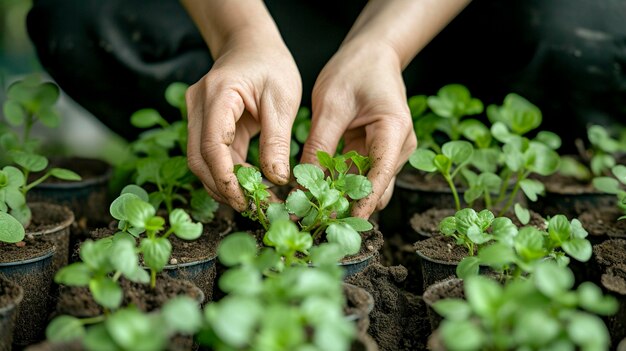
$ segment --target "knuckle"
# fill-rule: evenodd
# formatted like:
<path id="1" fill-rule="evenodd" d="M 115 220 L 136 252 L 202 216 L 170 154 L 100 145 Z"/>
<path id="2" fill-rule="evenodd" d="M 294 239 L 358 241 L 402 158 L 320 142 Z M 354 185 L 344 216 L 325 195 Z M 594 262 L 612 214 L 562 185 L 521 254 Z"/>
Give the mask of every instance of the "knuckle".
<path id="1" fill-rule="evenodd" d="M 191 154 L 189 155 L 188 156 L 187 163 L 189 168 L 194 174 L 198 175 L 202 173 L 203 165 L 204 161 L 202 158 L 195 154 Z"/>

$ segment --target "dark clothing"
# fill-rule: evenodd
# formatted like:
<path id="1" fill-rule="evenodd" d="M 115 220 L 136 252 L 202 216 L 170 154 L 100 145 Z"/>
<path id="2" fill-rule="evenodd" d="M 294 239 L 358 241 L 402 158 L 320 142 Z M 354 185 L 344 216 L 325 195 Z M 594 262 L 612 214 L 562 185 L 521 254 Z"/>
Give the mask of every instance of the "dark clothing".
<path id="1" fill-rule="evenodd" d="M 424 49 L 404 72 L 408 94 L 432 94 L 443 85 L 454 82 L 467 85 L 475 96 L 487 103 L 501 103 L 506 92 L 517 92 L 539 106 L 544 114 L 544 125 L 564 136 L 582 136 L 587 122 L 604 123 L 624 119 L 626 108 L 626 0 L 476 0 Z M 177 0 L 36 0 L 28 18 L 28 29 L 43 65 L 66 92 L 113 130 L 131 140 L 138 133 L 128 125 L 129 117 L 136 109 L 155 106 L 166 116 L 179 116 L 166 105 L 163 96 L 164 89 L 172 81 L 196 82 L 209 70 L 212 62 L 208 49 L 191 20 Z M 364 5 L 366 0 L 321 1 L 317 0 L 302 1 L 268 0 L 267 5 L 296 61 L 303 79 L 303 105 L 310 105 L 311 89 L 320 70 L 337 49 Z"/>

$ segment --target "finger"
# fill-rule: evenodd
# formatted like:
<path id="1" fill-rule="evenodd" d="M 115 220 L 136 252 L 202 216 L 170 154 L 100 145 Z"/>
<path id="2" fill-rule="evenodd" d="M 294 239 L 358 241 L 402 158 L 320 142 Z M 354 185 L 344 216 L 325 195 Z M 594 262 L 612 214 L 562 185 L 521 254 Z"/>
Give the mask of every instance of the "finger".
<path id="1" fill-rule="evenodd" d="M 394 176 L 388 186 L 379 200 L 376 206 L 376 210 L 381 210 L 385 208 L 388 204 L 390 201 L 394 191 L 395 181 L 396 177 Z"/>
<path id="2" fill-rule="evenodd" d="M 366 143 L 371 161 L 372 166 L 368 174 L 368 177 L 372 184 L 372 193 L 365 198 L 358 201 L 353 208 L 352 213 L 355 217 L 368 218 L 374 210 L 389 186 L 397 171 L 399 163 L 406 161 L 403 159 L 406 154 L 407 139 L 412 143 L 414 136 L 410 118 L 401 115 L 399 116 L 386 116 L 376 122 L 366 126 Z"/>
<path id="3" fill-rule="evenodd" d="M 301 159 L 301 163 L 309 163 L 319 165 L 317 158 L 317 152 L 322 151 L 334 155 L 340 139 L 355 115 L 354 109 L 350 103 L 353 99 L 342 95 L 330 95 L 326 98 L 316 98 L 314 95 L 313 104 L 313 112 L 311 128 L 308 138 L 304 145 Z"/>
<path id="4" fill-rule="evenodd" d="M 234 208 L 239 211 L 245 210 L 247 206 L 244 195 L 233 171 L 234 166 L 230 146 L 234 141 L 236 133 L 236 123 L 244 111 L 244 103 L 241 97 L 236 91 L 228 89 L 218 93 L 214 96 L 206 99 L 204 107 L 205 114 L 202 120 L 200 146 L 200 152 L 209 169 L 215 188 L 212 189 L 227 201 Z"/>
<path id="5" fill-rule="evenodd" d="M 275 184 L 286 184 L 289 180 L 290 171 L 289 162 L 291 135 L 292 126 L 298 109 L 299 101 L 291 100 L 285 95 L 273 93 L 276 90 L 265 88 L 259 112 L 261 125 L 260 144 L 260 166 L 263 173 L 269 181 Z"/>
<path id="6" fill-rule="evenodd" d="M 252 115 L 246 110 L 236 124 L 236 130 L 235 137 L 231 146 L 231 153 L 234 164 L 241 164 L 245 162 L 247 157 L 251 138 L 258 134 L 260 127 Z"/>

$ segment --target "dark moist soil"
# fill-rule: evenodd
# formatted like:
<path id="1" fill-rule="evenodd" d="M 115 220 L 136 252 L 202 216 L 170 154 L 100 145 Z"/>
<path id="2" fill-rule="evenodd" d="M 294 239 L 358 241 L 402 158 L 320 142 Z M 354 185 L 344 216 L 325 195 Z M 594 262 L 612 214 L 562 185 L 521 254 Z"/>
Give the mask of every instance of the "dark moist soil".
<path id="1" fill-rule="evenodd" d="M 407 268 L 408 274 L 404 287 L 406 291 L 419 295 L 421 295 L 423 291 L 421 263 L 419 256 L 416 254 L 414 244 L 418 240 L 414 238 L 409 238 L 399 233 L 394 233 L 386 237 L 382 250 L 381 263 L 385 266 L 392 266 L 401 265 Z"/>
<path id="2" fill-rule="evenodd" d="M 47 324 L 51 301 L 50 296 L 54 271 L 52 259 L 48 258 L 34 263 L 33 271 L 13 274 L 9 277 L 12 281 L 22 287 L 24 294 L 23 299 L 19 306 L 15 329 L 13 342 L 20 345 L 27 345 L 42 339 L 44 329 Z M 27 236 L 20 245 L 25 244 L 22 248 L 14 244 L 0 243 L 0 262 L 4 263 L 40 257 L 53 250 L 54 246 L 49 242 L 42 240 L 38 237 Z"/>
<path id="3" fill-rule="evenodd" d="M 374 305 L 373 297 L 365 289 L 349 284 L 343 284 L 343 290 L 347 304 L 344 309 L 345 316 L 356 316 L 356 321 L 359 334 L 366 333 L 369 327 L 369 314 Z"/>
<path id="4" fill-rule="evenodd" d="M 53 269 L 56 271 L 68 263 L 69 256 L 70 234 L 70 227 L 74 219 L 73 213 L 66 207 L 48 203 L 29 203 L 32 213 L 32 219 L 30 224 L 26 229 L 26 234 L 31 233 L 36 236 L 40 236 L 45 240 L 53 244 L 56 248 L 53 260 Z"/>
<path id="5" fill-rule="evenodd" d="M 404 291 L 399 287 L 407 277 L 407 271 L 403 266 L 385 267 L 379 264 L 372 264 L 363 271 L 347 279 L 347 282 L 361 287 L 368 291 L 374 297 L 375 305 L 373 310 L 370 314 L 370 324 L 369 333 L 376 341 L 381 351 L 405 351 L 425 350 L 427 337 L 430 332 L 430 328 L 425 312 L 425 305 L 420 297 Z"/>
<path id="6" fill-rule="evenodd" d="M 626 240 L 622 239 L 614 239 L 608 240 L 600 244 L 593 246 L 593 256 L 595 261 L 600 267 L 598 274 L 602 274 L 606 268 L 614 265 L 626 262 Z"/>
<path id="7" fill-rule="evenodd" d="M 441 235 L 437 235 L 424 240 L 416 242 L 414 246 L 416 251 L 419 251 L 422 255 L 434 260 L 448 262 L 452 264 L 455 264 L 459 262 L 468 255 L 468 251 L 466 247 L 457 244 L 453 238 Z"/>
<path id="8" fill-rule="evenodd" d="M 452 216 L 457 212 L 453 209 L 447 208 L 446 209 L 436 208 L 432 208 L 421 213 L 417 213 L 411 218 L 410 223 L 414 231 L 424 237 L 428 237 L 439 234 L 439 224 L 445 217 Z M 537 213 L 533 211 L 530 211 L 531 216 L 528 225 L 536 227 L 542 230 L 546 228 L 544 219 Z M 519 227 L 523 226 L 516 216 L 512 211 L 503 216 L 510 218 L 515 225 Z"/>
<path id="9" fill-rule="evenodd" d="M 157 275 L 156 287 L 152 290 L 148 284 L 133 283 L 123 278 L 119 281 L 124 293 L 122 306 L 134 305 L 140 310 L 144 312 L 149 312 L 157 309 L 164 305 L 168 300 L 180 295 L 186 295 L 198 301 L 202 296 L 195 285 L 189 281 L 172 278 L 164 274 Z M 81 318 L 101 315 L 103 312 L 102 308 L 94 301 L 87 287 L 74 287 L 62 286 L 60 290 L 60 294 L 56 310 L 57 315 L 65 314 Z"/>
<path id="10" fill-rule="evenodd" d="M 598 237 L 605 237 L 606 239 L 615 238 L 626 238 L 626 220 L 618 220 L 619 217 L 624 215 L 624 212 L 620 211 L 616 206 L 608 207 L 593 208 L 579 215 L 579 219 L 581 223 L 591 236 Z"/>

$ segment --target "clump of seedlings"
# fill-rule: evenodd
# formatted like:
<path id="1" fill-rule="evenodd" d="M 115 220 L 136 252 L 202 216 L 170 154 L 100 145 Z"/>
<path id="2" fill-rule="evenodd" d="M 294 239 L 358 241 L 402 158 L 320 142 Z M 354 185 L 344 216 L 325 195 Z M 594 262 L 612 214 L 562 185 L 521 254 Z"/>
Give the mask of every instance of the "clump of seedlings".
<path id="1" fill-rule="evenodd" d="M 614 177 L 597 177 L 593 179 L 593 185 L 599 190 L 609 194 L 615 194 L 617 198 L 617 205 L 624 214 L 624 215 L 618 218 L 618 220 L 626 220 L 626 191 L 624 188 L 626 185 L 626 166 L 622 165 L 617 165 L 612 168 L 611 171 Z"/>

